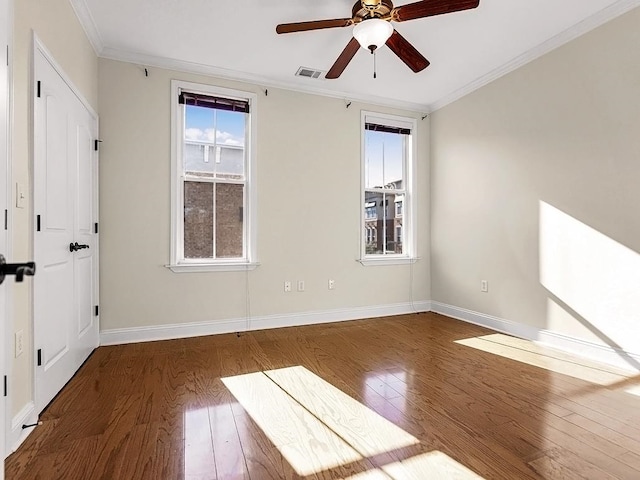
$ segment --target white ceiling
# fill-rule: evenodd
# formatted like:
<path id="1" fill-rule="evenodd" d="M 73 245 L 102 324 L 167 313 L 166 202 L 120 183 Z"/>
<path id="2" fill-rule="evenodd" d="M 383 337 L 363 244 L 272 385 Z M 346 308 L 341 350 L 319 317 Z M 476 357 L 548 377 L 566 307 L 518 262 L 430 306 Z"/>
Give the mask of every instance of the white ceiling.
<path id="1" fill-rule="evenodd" d="M 70 0 L 99 55 L 149 66 L 161 66 L 250 81 L 267 86 L 276 86 L 401 107 L 427 112 L 446 104 L 591 29 L 639 5 L 639 0 L 481 0 L 478 9 L 393 24 L 432 64 L 416 75 L 387 48 L 381 48 L 377 55 L 378 79 L 372 79 L 373 63 L 369 52 L 360 50 L 338 80 L 300 78 L 294 75 L 300 66 L 327 71 L 351 38 L 351 27 L 278 35 L 274 30 L 278 23 L 350 17 L 354 0 Z M 395 7 L 412 2 L 397 0 Z"/>

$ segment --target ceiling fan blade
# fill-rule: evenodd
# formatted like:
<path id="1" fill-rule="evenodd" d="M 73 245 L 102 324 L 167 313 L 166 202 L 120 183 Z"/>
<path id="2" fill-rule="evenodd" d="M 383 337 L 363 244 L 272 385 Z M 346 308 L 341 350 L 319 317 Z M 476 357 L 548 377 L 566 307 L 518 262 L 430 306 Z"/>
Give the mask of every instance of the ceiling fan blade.
<path id="1" fill-rule="evenodd" d="M 471 9 L 478 7 L 480 0 L 425 0 L 401 6 L 394 10 L 393 20 L 400 22 L 410 20 Z"/>
<path id="2" fill-rule="evenodd" d="M 352 37 L 350 41 L 345 48 L 331 68 L 324 77 L 330 79 L 335 79 L 339 77 L 345 69 L 349 63 L 355 55 L 360 47 L 360 45 L 356 39 Z"/>
<path id="3" fill-rule="evenodd" d="M 425 69 L 430 63 L 418 50 L 395 30 L 394 31 L 390 38 L 387 40 L 386 44 L 410 69 L 417 73 Z"/>
<path id="4" fill-rule="evenodd" d="M 350 18 L 345 19 L 339 19 L 325 20 L 291 23 L 281 24 L 277 25 L 276 30 L 277 34 L 300 32 L 305 31 L 339 27 L 345 27 L 353 24 L 353 20 Z"/>

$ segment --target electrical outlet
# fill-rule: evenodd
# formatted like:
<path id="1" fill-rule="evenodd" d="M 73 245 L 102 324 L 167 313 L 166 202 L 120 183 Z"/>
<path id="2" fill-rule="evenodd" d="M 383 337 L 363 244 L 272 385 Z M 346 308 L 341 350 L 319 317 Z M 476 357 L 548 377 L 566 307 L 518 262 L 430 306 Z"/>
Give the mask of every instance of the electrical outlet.
<path id="1" fill-rule="evenodd" d="M 305 284 L 304 280 L 299 280 L 297 283 L 297 291 L 300 292 L 304 292 L 305 290 Z"/>
<path id="2" fill-rule="evenodd" d="M 23 352 L 24 348 L 24 334 L 23 330 L 20 330 L 15 333 L 15 356 L 16 358 L 20 356 Z"/>
<path id="3" fill-rule="evenodd" d="M 25 208 L 26 197 L 26 193 L 24 184 L 18 183 L 16 183 L 16 207 L 19 208 Z"/>
<path id="4" fill-rule="evenodd" d="M 292 289 L 292 285 L 290 281 L 285 281 L 284 284 L 284 291 L 287 292 L 291 292 Z"/>
<path id="5" fill-rule="evenodd" d="M 481 292 L 487 293 L 488 291 L 488 281 L 486 280 L 481 280 Z"/>
<path id="6" fill-rule="evenodd" d="M 335 280 L 331 279 L 329 279 L 328 282 L 328 288 L 329 290 L 333 290 L 335 287 Z"/>

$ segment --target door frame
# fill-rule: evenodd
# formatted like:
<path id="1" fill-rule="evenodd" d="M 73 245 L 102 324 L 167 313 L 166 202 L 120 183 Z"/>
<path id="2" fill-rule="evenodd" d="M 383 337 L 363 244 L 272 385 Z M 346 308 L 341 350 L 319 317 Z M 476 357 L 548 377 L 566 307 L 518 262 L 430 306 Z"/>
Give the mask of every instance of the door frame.
<path id="1" fill-rule="evenodd" d="M 31 62 L 31 92 L 35 92 L 37 83 L 36 72 L 36 57 L 39 52 L 50 64 L 90 114 L 96 123 L 96 128 L 99 133 L 99 117 L 97 113 L 69 77 L 34 31 L 32 35 Z M 34 185 L 35 175 L 35 162 L 36 138 L 35 133 L 36 122 L 34 94 L 31 96 L 30 111 L 31 148 L 30 163 L 32 174 L 30 180 L 32 225 L 35 225 L 36 214 L 34 201 L 35 195 Z M 94 273 L 94 298 L 99 306 L 99 234 L 95 234 Z M 98 151 L 96 155 L 96 165 L 94 169 L 93 181 L 94 189 L 94 216 L 95 222 L 99 222 L 99 174 Z M 32 341 L 32 351 L 35 360 L 37 348 L 35 341 L 36 337 L 35 309 L 36 293 L 32 282 L 31 309 Z M 37 396 L 37 364 L 34 360 L 32 374 L 32 384 L 33 398 L 37 416 L 46 405 L 41 405 Z M 100 315 L 95 318 L 98 331 L 97 346 L 99 346 Z M 35 233 L 31 238 L 31 251 L 35 253 Z"/>
<path id="2" fill-rule="evenodd" d="M 5 238 L 5 249 L 4 253 L 8 261 L 12 261 L 12 237 L 11 233 L 12 219 L 12 168 L 11 164 L 13 104 L 12 77 L 13 60 L 12 56 L 13 38 L 13 0 L 0 0 L 0 18 L 5 35 L 0 41 L 7 45 L 6 56 L 6 98 L 6 128 L 5 133 L 6 143 L 0 147 L 0 182 L 4 183 L 6 188 L 7 230 L 1 229 L 2 234 Z M 5 303 L 2 314 L 2 323 L 0 327 L 0 344 L 3 348 L 5 354 L 0 355 L 0 372 L 7 377 L 8 386 L 11 385 L 12 356 L 13 344 L 7 323 L 11 317 L 13 288 L 11 280 L 6 278 L 2 286 L 5 291 Z M 7 395 L 0 403 L 0 460 L 0 480 L 4 478 L 4 459 L 10 453 L 11 395 Z"/>

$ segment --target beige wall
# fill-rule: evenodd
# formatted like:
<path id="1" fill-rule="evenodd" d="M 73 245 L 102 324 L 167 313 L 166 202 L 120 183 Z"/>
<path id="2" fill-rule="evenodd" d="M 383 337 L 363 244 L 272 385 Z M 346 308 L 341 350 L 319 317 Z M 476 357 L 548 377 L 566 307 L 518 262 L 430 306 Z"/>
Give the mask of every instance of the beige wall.
<path id="1" fill-rule="evenodd" d="M 640 353 L 640 125 L 640 9 L 636 9 L 436 112 L 432 117 L 432 298 L 436 301 L 597 342 L 620 346 L 631 352 Z M 489 293 L 480 293 L 480 280 L 489 280 Z"/>
<path id="2" fill-rule="evenodd" d="M 23 209 L 13 208 L 13 257 L 17 262 L 32 259 L 32 224 L 30 199 L 31 165 L 31 141 L 30 98 L 32 35 L 34 31 L 80 92 L 95 109 L 98 105 L 97 58 L 68 0 L 14 0 L 13 93 L 12 171 L 15 197 L 15 182 L 25 186 L 29 200 Z M 24 330 L 25 352 L 13 361 L 12 409 L 14 414 L 21 410 L 33 397 L 33 361 L 30 281 L 15 285 L 13 307 L 14 331 Z"/>
<path id="3" fill-rule="evenodd" d="M 421 219 L 418 232 L 420 261 L 413 266 L 413 293 L 410 288 L 410 266 L 364 267 L 358 263 L 360 234 L 360 109 L 407 115 L 418 118 L 418 114 L 354 103 L 348 110 L 342 100 L 269 88 L 267 97 L 263 87 L 152 68 L 146 78 L 141 66 L 101 59 L 99 65 L 99 88 L 102 144 L 100 160 L 101 278 L 101 330 L 132 327 L 244 318 L 247 313 L 246 292 L 249 288 L 250 314 L 254 316 L 391 304 L 429 299 L 429 120 L 419 121 L 417 201 Z M 258 259 L 261 265 L 252 272 L 174 273 L 163 266 L 169 262 L 170 246 L 170 79 L 200 82 L 258 93 L 257 123 Z M 283 281 L 305 280 L 306 292 L 283 293 Z M 327 290 L 327 279 L 336 279 L 336 290 Z"/>

